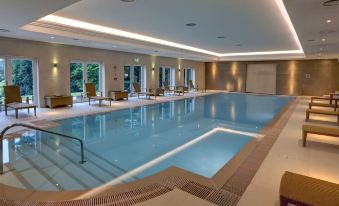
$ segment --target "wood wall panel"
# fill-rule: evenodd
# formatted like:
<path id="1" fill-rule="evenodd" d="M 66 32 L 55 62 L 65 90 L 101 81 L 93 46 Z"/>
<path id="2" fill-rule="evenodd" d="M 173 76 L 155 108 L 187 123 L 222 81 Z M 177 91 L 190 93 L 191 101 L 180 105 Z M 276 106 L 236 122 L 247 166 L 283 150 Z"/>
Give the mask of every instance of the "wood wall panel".
<path id="1" fill-rule="evenodd" d="M 216 90 L 224 90 L 241 92 L 245 92 L 246 76 L 246 72 L 247 64 L 251 64 L 256 63 L 260 64 L 267 63 L 271 64 L 273 63 L 277 64 L 277 94 L 282 95 L 322 95 L 339 89 L 339 64 L 337 60 L 283 60 L 279 61 L 237 62 L 226 62 L 206 63 L 205 76 L 206 88 Z M 228 84 L 237 85 L 233 90 L 224 86 Z M 232 69 L 238 71 L 236 74 L 232 73 Z M 310 78 L 306 78 L 306 74 L 310 74 Z M 242 78 L 242 82 L 238 80 Z"/>

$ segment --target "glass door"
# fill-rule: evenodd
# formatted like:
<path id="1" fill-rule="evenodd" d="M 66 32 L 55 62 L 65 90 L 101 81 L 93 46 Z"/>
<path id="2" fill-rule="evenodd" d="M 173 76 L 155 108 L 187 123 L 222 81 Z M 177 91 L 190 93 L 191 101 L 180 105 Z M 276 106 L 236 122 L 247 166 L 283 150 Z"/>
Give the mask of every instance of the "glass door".
<path id="1" fill-rule="evenodd" d="M 102 84 L 101 65 L 98 63 L 84 62 L 78 61 L 80 62 L 71 62 L 70 65 L 70 88 L 71 94 L 73 97 L 74 102 L 79 102 L 83 100 L 85 90 L 84 87 L 84 83 L 94 83 L 95 85 L 97 95 L 99 95 L 102 90 Z"/>
<path id="2" fill-rule="evenodd" d="M 124 91 L 128 91 L 130 94 L 131 90 L 131 67 L 129 66 L 124 66 Z"/>
<path id="3" fill-rule="evenodd" d="M 133 79 L 135 80 L 132 82 L 135 82 L 139 84 L 141 87 L 142 85 L 142 70 L 141 66 L 134 66 L 133 70 L 134 70 L 133 76 L 135 77 Z"/>
<path id="4" fill-rule="evenodd" d="M 141 88 L 143 88 L 145 87 L 144 82 L 145 84 L 145 80 L 144 79 L 146 75 L 144 73 L 145 70 L 143 66 L 138 65 L 134 65 L 130 66 L 131 65 L 128 65 L 124 66 L 124 90 L 129 92 L 129 93 L 131 92 L 133 87 L 131 83 L 135 82 L 139 84 Z"/>
<path id="5" fill-rule="evenodd" d="M 100 81 L 100 64 L 94 63 L 91 63 L 87 64 L 87 82 L 90 83 L 94 83 L 96 89 L 97 95 L 99 95 L 101 86 Z"/>
<path id="6" fill-rule="evenodd" d="M 5 75 L 5 60 L 0 58 L 0 102 L 3 102 L 4 95 L 3 86 L 7 85 L 6 84 Z"/>
<path id="7" fill-rule="evenodd" d="M 11 59 L 12 71 L 12 81 L 13 85 L 17 85 L 20 86 L 21 95 L 23 100 L 26 101 L 28 98 L 29 102 L 33 102 L 34 91 L 33 74 L 33 61 L 28 59 L 13 59 L 15 58 Z"/>
<path id="8" fill-rule="evenodd" d="M 170 86 L 174 86 L 175 83 L 173 82 L 175 81 L 174 78 L 175 74 L 174 76 L 174 68 L 170 67 L 160 67 L 159 70 L 159 87 L 162 88 L 163 86 L 163 82 L 167 82 Z"/>
<path id="9" fill-rule="evenodd" d="M 184 71 L 184 83 L 187 88 L 189 85 L 189 80 L 192 80 L 193 84 L 195 84 L 195 73 L 194 69 L 190 68 L 185 68 Z M 197 86 L 195 85 L 194 85 L 195 87 Z"/>
<path id="10" fill-rule="evenodd" d="M 84 64 L 82 63 L 70 63 L 70 87 L 71 95 L 73 96 L 73 100 L 75 100 L 75 102 L 80 101 L 83 96 L 84 88 Z"/>

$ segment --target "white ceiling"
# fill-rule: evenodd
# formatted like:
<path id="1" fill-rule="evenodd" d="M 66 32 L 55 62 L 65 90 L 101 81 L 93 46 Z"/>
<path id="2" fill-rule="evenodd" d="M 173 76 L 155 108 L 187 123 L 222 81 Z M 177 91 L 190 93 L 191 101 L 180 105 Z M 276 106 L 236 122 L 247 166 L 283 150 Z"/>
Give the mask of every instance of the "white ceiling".
<path id="1" fill-rule="evenodd" d="M 80 0 L 0 0 L 0 28 L 5 28 L 7 29 L 20 27 L 33 21 L 37 19 L 59 10 L 69 5 Z"/>
<path id="2" fill-rule="evenodd" d="M 290 50 L 298 49 L 298 48 L 284 20 L 279 13 L 279 9 L 274 1 L 270 0 L 227 0 L 156 0 L 137 0 L 132 3 L 127 3 L 117 0 L 100 0 L 100 2 L 91 0 L 83 0 L 55 13 L 55 15 L 92 23 L 159 38 L 208 50 L 220 53 L 259 51 Z M 196 27 L 188 27 L 184 25 L 191 22 L 196 23 Z M 218 36 L 225 36 L 225 39 L 217 39 Z M 237 47 L 236 44 L 243 44 L 243 47 Z"/>
<path id="3" fill-rule="evenodd" d="M 308 58 L 339 58 L 339 5 L 330 7 L 326 7 L 321 4 L 326 0 L 284 0 L 287 9 L 300 39 L 305 52 Z M 330 23 L 326 22 L 329 18 L 332 22 Z M 322 40 L 324 37 L 326 40 L 324 43 Z"/>
<path id="4" fill-rule="evenodd" d="M 226 60 L 254 60 L 277 59 L 291 59 L 303 57 L 302 55 L 289 54 L 219 57 L 186 50 L 118 37 L 109 37 L 100 35 L 90 35 L 83 32 L 67 31 L 61 31 L 65 28 L 48 28 L 37 25 L 39 19 L 49 14 L 56 15 L 95 24 L 141 34 L 161 39 L 220 53 L 231 53 L 294 50 L 298 49 L 298 45 L 286 20 L 281 13 L 275 0 L 209 0 L 137 0 L 131 3 L 125 3 L 118 0 L 83 0 L 79 1 L 75 0 L 0 0 L 0 28 L 10 29 L 11 32 L 1 32 L 0 36 L 5 36 L 49 42 L 122 51 L 205 61 Z M 320 36 L 319 32 L 323 30 L 335 30 L 338 26 L 339 19 L 338 14 L 339 7 L 335 8 L 322 8 L 320 0 L 284 0 L 285 5 L 301 43 L 308 58 L 318 58 L 318 44 L 325 44 L 320 40 L 325 35 L 328 39 L 320 57 L 336 57 L 339 53 L 338 40 L 338 32 Z M 196 27 L 186 27 L 185 23 L 197 23 Z M 332 24 L 326 24 L 327 17 L 332 19 Z M 218 39 L 217 36 L 225 36 L 225 39 Z M 315 39 L 313 43 L 306 40 Z M 76 38 L 81 40 L 72 40 Z"/>

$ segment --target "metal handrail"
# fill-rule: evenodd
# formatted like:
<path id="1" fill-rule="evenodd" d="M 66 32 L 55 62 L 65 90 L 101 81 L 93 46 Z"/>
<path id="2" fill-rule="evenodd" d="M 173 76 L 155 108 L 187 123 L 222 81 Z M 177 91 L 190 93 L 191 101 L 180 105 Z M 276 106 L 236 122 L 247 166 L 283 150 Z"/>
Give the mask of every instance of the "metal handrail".
<path id="1" fill-rule="evenodd" d="M 79 141 L 81 148 L 81 161 L 78 163 L 82 164 L 86 162 L 84 159 L 84 153 L 83 142 L 81 139 L 63 134 L 62 134 L 55 132 L 46 130 L 33 126 L 21 123 L 15 123 L 13 124 L 8 126 L 3 129 L 0 135 L 0 172 L 1 176 L 3 173 L 3 141 L 5 133 L 11 128 L 16 127 L 24 127 L 48 133 L 60 136 L 65 138 L 72 139 L 78 141 Z"/>

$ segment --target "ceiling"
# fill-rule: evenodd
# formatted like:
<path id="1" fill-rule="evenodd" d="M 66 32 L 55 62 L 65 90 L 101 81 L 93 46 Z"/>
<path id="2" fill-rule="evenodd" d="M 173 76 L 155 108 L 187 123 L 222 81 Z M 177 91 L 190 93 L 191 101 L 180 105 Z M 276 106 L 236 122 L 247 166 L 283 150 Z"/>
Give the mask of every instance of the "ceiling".
<path id="1" fill-rule="evenodd" d="M 304 50 L 308 58 L 339 58 L 339 4 L 335 6 L 323 6 L 322 3 L 326 0 L 284 0 L 287 9 L 289 13 L 291 19 L 301 41 Z M 331 23 L 327 23 L 327 20 L 331 20 Z M 322 39 L 327 39 L 323 43 Z"/>
<path id="2" fill-rule="evenodd" d="M 0 0 L 0 28 L 7 29 L 11 32 L 0 32 L 0 36 L 5 36 L 49 42 L 138 53 L 204 61 L 239 60 L 257 60 L 305 58 L 302 48 L 307 58 L 338 58 L 339 50 L 339 34 L 336 30 L 339 26 L 339 6 L 328 8 L 323 7 L 320 0 L 284 0 L 284 3 L 280 0 L 242 0 L 215 0 L 211 1 L 201 0 L 135 0 L 135 2 L 123 2 L 119 0 L 102 0 L 98 1 L 88 0 L 24 0 Z M 140 35 L 144 38 L 152 38 L 158 40 L 155 42 L 142 40 L 106 32 L 115 29 Z M 53 22 L 46 19 L 39 19 L 51 14 L 55 16 L 80 21 L 73 24 L 67 24 L 63 22 Z M 84 24 L 97 27 L 85 28 L 79 26 Z M 189 27 L 185 25 L 193 22 L 197 26 Z M 331 24 L 326 23 L 327 18 L 332 20 Z M 96 30 L 100 26 L 106 30 Z M 280 2 L 286 5 L 281 7 Z M 275 50 L 277 53 L 268 53 Z M 325 37 L 325 42 L 321 41 Z"/>

